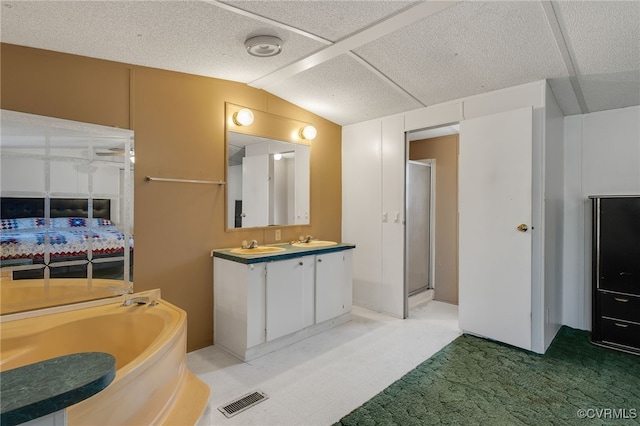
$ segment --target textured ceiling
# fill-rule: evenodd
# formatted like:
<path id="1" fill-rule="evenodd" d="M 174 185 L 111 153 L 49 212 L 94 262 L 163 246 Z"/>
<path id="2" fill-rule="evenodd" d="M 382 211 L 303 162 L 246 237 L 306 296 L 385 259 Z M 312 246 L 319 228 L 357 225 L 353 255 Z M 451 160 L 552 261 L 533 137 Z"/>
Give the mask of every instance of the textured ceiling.
<path id="1" fill-rule="evenodd" d="M 426 2 L 404 1 L 314 1 L 26 1 L 4 0 L 0 9 L 2 42 L 242 82 L 263 89 L 341 125 L 344 125 L 547 78 L 565 116 L 629 106 L 640 104 L 640 1 L 518 1 Z M 255 58 L 245 53 L 244 40 L 255 35 L 276 35 L 284 41 L 284 51 L 273 58 Z"/>

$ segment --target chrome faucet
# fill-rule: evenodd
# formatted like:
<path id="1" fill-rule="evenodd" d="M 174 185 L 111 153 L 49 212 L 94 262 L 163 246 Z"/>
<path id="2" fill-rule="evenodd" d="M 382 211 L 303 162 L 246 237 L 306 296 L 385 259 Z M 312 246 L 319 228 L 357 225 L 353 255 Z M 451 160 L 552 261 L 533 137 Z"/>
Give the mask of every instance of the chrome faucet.
<path id="1" fill-rule="evenodd" d="M 252 241 L 249 245 L 246 240 L 243 240 L 241 246 L 241 248 L 246 249 L 251 249 L 256 248 L 258 247 L 258 243 L 257 240 L 252 240 Z"/>
<path id="2" fill-rule="evenodd" d="M 305 237 L 301 236 L 300 235 L 299 241 L 303 243 L 308 243 L 314 238 L 310 235 L 306 235 Z"/>
<path id="3" fill-rule="evenodd" d="M 125 307 L 135 305 L 143 305 L 156 306 L 158 303 L 157 299 L 160 297 L 160 293 L 159 289 L 155 289 L 131 295 L 132 296 L 124 296 L 123 302 L 121 306 Z"/>
<path id="4" fill-rule="evenodd" d="M 139 297 L 135 297 L 125 298 L 125 299 L 122 305 L 123 306 L 130 306 L 135 304 L 140 305 L 149 304 L 152 306 L 154 306 L 150 304 L 150 298 L 147 296 L 137 296 Z"/>

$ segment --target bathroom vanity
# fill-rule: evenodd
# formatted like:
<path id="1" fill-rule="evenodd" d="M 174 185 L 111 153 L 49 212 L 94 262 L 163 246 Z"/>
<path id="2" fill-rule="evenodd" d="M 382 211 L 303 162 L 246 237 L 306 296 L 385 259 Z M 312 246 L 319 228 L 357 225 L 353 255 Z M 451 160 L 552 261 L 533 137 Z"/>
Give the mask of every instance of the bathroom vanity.
<path id="1" fill-rule="evenodd" d="M 265 247 L 277 247 L 281 250 L 251 254 L 239 254 L 230 249 L 213 251 L 214 273 L 214 344 L 226 350 L 244 361 L 248 361 L 294 343 L 305 338 L 349 321 L 352 302 L 352 256 L 355 245 L 345 244 L 336 244 L 324 247 L 297 247 L 290 244 Z M 252 253 L 250 249 L 242 253 Z"/>

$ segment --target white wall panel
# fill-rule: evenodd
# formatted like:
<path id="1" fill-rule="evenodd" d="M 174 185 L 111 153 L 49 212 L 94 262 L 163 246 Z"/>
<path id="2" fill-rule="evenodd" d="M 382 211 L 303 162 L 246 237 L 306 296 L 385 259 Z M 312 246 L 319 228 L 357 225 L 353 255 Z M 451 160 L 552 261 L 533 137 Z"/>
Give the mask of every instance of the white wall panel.
<path id="1" fill-rule="evenodd" d="M 381 225 L 381 120 L 374 120 L 343 127 L 342 140 L 342 177 L 343 181 L 342 200 L 343 209 L 342 228 L 343 241 L 356 244 L 353 259 L 353 303 L 374 310 L 380 310 L 381 283 L 382 271 L 381 263 L 382 249 Z"/>
<path id="2" fill-rule="evenodd" d="M 537 82 L 526 84 L 466 98 L 463 99 L 463 114 L 465 119 L 467 119 L 489 115 L 512 110 L 528 106 L 535 108 L 544 108 L 545 105 L 544 96 L 545 81 L 537 81 Z"/>
<path id="3" fill-rule="evenodd" d="M 45 170 L 44 163 L 38 159 L 7 157 L 2 157 L 0 170 L 1 174 L 1 189 L 3 193 L 12 192 L 36 192 L 40 193 L 45 191 Z"/>
<path id="4" fill-rule="evenodd" d="M 564 209 L 564 155 L 563 116 L 549 85 L 545 85 L 545 90 L 544 169 L 544 293 L 543 305 L 545 309 L 543 320 L 544 350 L 546 350 L 562 324 L 562 272 L 564 219 L 563 215 Z"/>
<path id="5" fill-rule="evenodd" d="M 640 139 L 639 108 L 635 107 L 584 115 L 583 124 L 582 155 L 583 161 L 583 187 L 586 195 L 627 195 L 640 193 Z"/>
<path id="6" fill-rule="evenodd" d="M 577 115 L 564 118 L 564 140 L 565 144 L 564 159 L 564 171 L 565 175 L 564 196 L 563 274 L 562 323 L 574 328 L 585 329 L 590 329 L 587 309 L 585 267 L 585 253 L 587 249 L 585 238 L 585 206 L 587 201 L 583 199 L 582 178 L 582 115 Z"/>
<path id="7" fill-rule="evenodd" d="M 404 121 L 401 115 L 384 118 L 382 122 L 382 208 L 383 215 L 382 224 L 382 270 L 381 311 L 395 317 L 401 318 L 405 316 L 404 308 L 405 304 L 404 275 L 404 243 L 405 203 L 404 199 L 405 179 L 405 146 Z"/>
<path id="8" fill-rule="evenodd" d="M 590 250 L 591 238 L 591 215 L 588 195 L 621 195 L 640 194 L 640 106 L 567 117 L 564 119 L 565 153 L 565 194 L 563 284 L 563 324 L 587 330 L 591 328 L 591 254 Z"/>
<path id="9" fill-rule="evenodd" d="M 405 130 L 408 131 L 418 130 L 450 123 L 455 123 L 462 120 L 462 101 L 449 102 L 451 103 L 440 104 L 423 108 L 405 113 Z"/>

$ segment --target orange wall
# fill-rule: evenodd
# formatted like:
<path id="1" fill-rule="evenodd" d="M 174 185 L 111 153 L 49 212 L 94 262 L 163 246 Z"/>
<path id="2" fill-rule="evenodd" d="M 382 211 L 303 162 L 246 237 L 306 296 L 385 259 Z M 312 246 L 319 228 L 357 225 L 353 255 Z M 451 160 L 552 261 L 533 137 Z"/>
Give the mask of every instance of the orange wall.
<path id="1" fill-rule="evenodd" d="M 458 135 L 451 135 L 417 141 L 411 141 L 410 146 L 410 160 L 429 159 L 435 159 L 436 180 L 435 267 L 435 286 L 434 299 L 453 304 L 458 304 L 458 195 Z"/>
<path id="2" fill-rule="evenodd" d="M 184 309 L 188 315 L 188 351 L 213 344 L 213 294 L 211 249 L 239 245 L 242 240 L 256 239 L 262 244 L 274 242 L 275 229 L 282 229 L 282 241 L 294 239 L 303 234 L 311 234 L 319 238 L 341 241 L 341 127 L 265 92 L 239 83 L 11 45 L 1 44 L 1 108 L 135 130 L 136 163 L 135 168 L 135 262 L 135 291 L 160 288 L 164 299 Z M 225 192 L 223 186 L 144 181 L 145 176 L 206 180 L 223 180 L 225 175 L 225 102 L 311 123 L 318 129 L 318 136 L 311 144 L 311 225 L 225 232 Z"/>

